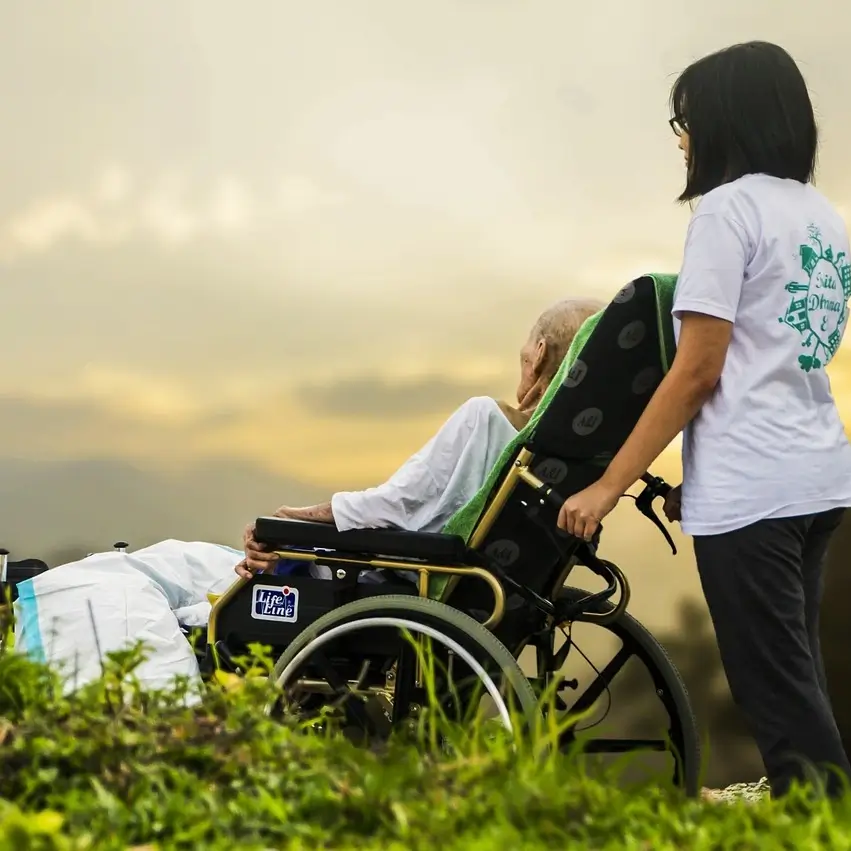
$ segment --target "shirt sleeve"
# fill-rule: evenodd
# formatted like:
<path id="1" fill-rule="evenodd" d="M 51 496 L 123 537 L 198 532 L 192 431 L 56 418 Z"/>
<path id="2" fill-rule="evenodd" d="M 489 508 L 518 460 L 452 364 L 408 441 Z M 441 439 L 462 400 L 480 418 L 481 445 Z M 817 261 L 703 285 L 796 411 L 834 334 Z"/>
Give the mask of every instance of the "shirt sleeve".
<path id="1" fill-rule="evenodd" d="M 335 524 L 338 530 L 390 528 L 416 530 L 411 521 L 434 496 L 437 488 L 430 470 L 420 459 L 415 456 L 407 461 L 391 478 L 379 486 L 359 491 L 335 493 L 330 501 Z"/>
<path id="2" fill-rule="evenodd" d="M 712 212 L 694 215 L 689 227 L 681 270 L 677 281 L 672 312 L 678 318 L 685 312 L 699 313 L 731 322 L 735 321 L 750 251 L 747 234 L 743 226 L 725 214 Z"/>
<path id="3" fill-rule="evenodd" d="M 439 497 L 448 485 L 462 452 L 474 429 L 478 411 L 471 400 L 460 407 L 444 424 L 434 437 L 417 453 L 410 458 L 384 483 L 377 487 L 355 492 L 338 492 L 332 497 L 331 504 L 336 527 L 342 531 L 359 528 L 393 528 L 415 530 L 422 528 L 425 516 L 430 515 L 429 508 Z"/>

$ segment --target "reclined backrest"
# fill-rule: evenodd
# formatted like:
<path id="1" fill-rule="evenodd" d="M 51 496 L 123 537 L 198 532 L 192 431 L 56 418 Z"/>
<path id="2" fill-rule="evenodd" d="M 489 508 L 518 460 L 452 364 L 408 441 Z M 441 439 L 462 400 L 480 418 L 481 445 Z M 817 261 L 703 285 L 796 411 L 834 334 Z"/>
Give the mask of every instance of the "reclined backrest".
<path id="1" fill-rule="evenodd" d="M 469 540 L 481 515 L 520 449 L 527 446 L 544 456 L 548 453 L 556 458 L 590 458 L 606 438 L 614 447 L 609 453 L 614 453 L 631 431 L 658 383 L 653 384 L 645 393 L 630 395 L 622 392 L 627 385 L 632 389 L 633 381 L 640 390 L 643 381 L 650 378 L 650 371 L 660 367 L 664 375 L 674 355 L 673 329 L 670 314 L 676 275 L 647 275 L 633 281 L 620 290 L 609 305 L 582 325 L 561 366 L 528 424 L 506 448 L 476 496 L 450 519 L 443 531 Z M 638 344 L 628 347 L 637 332 L 635 322 L 644 322 L 645 334 Z M 598 407 L 606 420 L 606 427 L 589 415 Z M 617 397 L 609 391 L 609 384 L 622 388 Z M 577 380 L 578 374 L 593 375 L 589 381 Z M 620 405 L 627 406 L 628 412 L 614 411 Z M 578 432 L 572 428 L 574 418 L 580 426 Z M 601 403 L 610 409 L 608 417 L 602 410 Z M 619 338 L 627 342 L 627 348 L 618 344 Z"/>
<path id="2" fill-rule="evenodd" d="M 541 506 L 530 486 L 514 479 L 511 471 L 521 453 L 535 476 L 549 484 L 564 498 L 594 482 L 629 435 L 670 365 L 674 351 L 671 311 L 675 276 L 647 275 L 624 286 L 607 307 L 584 324 L 531 421 L 506 450 L 478 495 L 451 519 L 443 531 L 463 536 L 471 546 L 495 559 L 518 580 L 542 594 L 550 593 L 548 586 L 563 559 L 565 540 L 556 533 L 556 511 L 552 505 Z M 510 492 L 503 486 L 510 480 Z"/>
<path id="3" fill-rule="evenodd" d="M 666 348 L 661 326 L 655 281 L 651 278 L 642 278 L 625 286 L 599 317 L 592 332 L 567 370 L 526 445 L 538 455 L 550 455 L 563 460 L 586 461 L 613 457 L 630 433 L 667 370 Z"/>

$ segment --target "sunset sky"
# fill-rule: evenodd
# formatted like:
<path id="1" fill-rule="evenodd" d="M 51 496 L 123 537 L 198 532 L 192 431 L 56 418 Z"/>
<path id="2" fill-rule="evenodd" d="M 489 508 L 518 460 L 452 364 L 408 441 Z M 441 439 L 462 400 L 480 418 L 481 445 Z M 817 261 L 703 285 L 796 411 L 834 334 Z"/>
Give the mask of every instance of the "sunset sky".
<path id="1" fill-rule="evenodd" d="M 684 166 L 667 123 L 669 85 L 686 64 L 708 51 L 751 37 L 779 41 L 798 58 L 811 86 L 824 135 L 818 184 L 844 211 L 851 211 L 850 8 L 833 0 L 722 0 L 689 4 L 676 0 L 603 0 L 587 5 L 555 0 L 259 0 L 15 2 L 0 2 L 0 317 L 0 467 L 36 465 L 49 489 L 51 466 L 85 476 L 86 464 L 131 464 L 150 477 L 182 475 L 208 501 L 208 471 L 239 468 L 301 484 L 275 504 L 326 491 L 375 483 L 424 442 L 456 405 L 471 395 L 511 396 L 516 381 L 517 351 L 537 314 L 558 298 L 576 294 L 607 297 L 641 271 L 677 271 L 689 212 L 674 203 Z M 101 516 L 104 495 L 80 479 L 75 523 Z M 0 489 L 0 534 L 37 549 L 36 532 L 2 527 L 17 496 Z M 851 358 L 843 352 L 832 370 L 843 409 L 851 415 Z M 41 503 L 28 493 L 28 518 Z"/>

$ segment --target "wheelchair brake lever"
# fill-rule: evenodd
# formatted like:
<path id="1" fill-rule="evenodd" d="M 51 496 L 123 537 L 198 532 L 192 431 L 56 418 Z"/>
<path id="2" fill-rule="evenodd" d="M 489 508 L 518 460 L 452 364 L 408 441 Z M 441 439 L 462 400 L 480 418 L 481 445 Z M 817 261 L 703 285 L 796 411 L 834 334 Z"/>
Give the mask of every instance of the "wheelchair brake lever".
<path id="1" fill-rule="evenodd" d="M 641 478 L 647 484 L 639 496 L 635 498 L 636 508 L 660 530 L 671 549 L 673 554 L 677 555 L 677 548 L 671 535 L 653 508 L 653 501 L 658 497 L 665 497 L 673 489 L 659 477 L 653 477 L 648 474 Z"/>

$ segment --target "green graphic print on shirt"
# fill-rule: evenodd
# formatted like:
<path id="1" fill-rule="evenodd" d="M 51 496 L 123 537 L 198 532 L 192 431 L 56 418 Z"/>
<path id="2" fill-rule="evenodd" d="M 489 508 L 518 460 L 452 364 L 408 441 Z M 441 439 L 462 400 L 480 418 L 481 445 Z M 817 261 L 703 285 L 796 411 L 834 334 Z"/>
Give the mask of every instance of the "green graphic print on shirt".
<path id="1" fill-rule="evenodd" d="M 807 372 L 827 366 L 840 345 L 848 317 L 848 300 L 851 295 L 851 266 L 843 251 L 834 256 L 832 247 L 824 247 L 819 229 L 813 225 L 808 228 L 809 244 L 800 245 L 801 266 L 807 277 L 806 283 L 791 282 L 784 288 L 793 296 L 785 315 L 778 319 L 800 333 L 806 353 L 799 356 L 798 361 L 801 369 Z"/>

